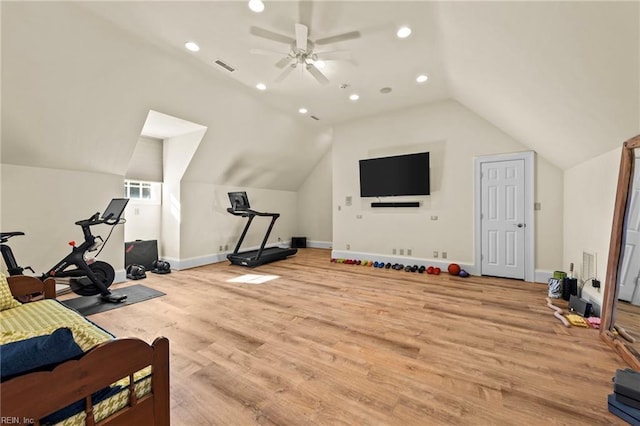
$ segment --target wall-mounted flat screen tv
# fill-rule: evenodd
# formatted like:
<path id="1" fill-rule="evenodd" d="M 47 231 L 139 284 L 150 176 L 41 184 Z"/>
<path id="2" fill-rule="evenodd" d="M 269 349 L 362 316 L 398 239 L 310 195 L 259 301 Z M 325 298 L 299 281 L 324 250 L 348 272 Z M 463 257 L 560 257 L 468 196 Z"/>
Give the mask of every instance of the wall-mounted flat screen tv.
<path id="1" fill-rule="evenodd" d="M 411 154 L 359 160 L 360 182 L 360 197 L 404 196 L 419 195 L 430 195 L 430 159 L 429 152 Z"/>

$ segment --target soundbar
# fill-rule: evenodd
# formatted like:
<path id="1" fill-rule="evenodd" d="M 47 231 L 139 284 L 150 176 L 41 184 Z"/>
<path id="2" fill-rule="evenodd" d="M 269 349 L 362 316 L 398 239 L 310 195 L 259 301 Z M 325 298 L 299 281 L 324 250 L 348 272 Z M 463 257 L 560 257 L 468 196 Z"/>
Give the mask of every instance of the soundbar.
<path id="1" fill-rule="evenodd" d="M 372 202 L 371 205 L 372 208 L 383 207 L 418 207 L 420 206 L 420 202 L 415 201 L 417 202 Z"/>

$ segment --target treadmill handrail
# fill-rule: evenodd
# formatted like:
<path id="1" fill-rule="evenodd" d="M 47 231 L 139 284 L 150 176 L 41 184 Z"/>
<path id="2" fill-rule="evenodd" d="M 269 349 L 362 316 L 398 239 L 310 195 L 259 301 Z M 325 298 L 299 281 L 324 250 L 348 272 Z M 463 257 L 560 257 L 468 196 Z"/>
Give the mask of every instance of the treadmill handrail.
<path id="1" fill-rule="evenodd" d="M 227 212 L 234 215 L 239 216 L 245 217 L 252 216 L 261 216 L 274 217 L 278 218 L 281 214 L 277 213 L 259 212 L 251 209 L 243 210 L 235 210 L 231 208 L 227 208 Z"/>

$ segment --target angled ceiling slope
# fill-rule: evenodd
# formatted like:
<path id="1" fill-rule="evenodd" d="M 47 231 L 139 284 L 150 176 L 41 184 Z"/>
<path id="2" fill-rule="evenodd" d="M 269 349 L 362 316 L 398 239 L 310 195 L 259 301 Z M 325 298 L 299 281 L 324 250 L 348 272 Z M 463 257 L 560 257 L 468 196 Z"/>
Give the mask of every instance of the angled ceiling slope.
<path id="1" fill-rule="evenodd" d="M 466 106 L 563 169 L 569 168 L 583 161 L 620 146 L 623 141 L 640 132 L 640 2 L 439 2 L 439 16 L 447 74 L 453 97 Z"/>

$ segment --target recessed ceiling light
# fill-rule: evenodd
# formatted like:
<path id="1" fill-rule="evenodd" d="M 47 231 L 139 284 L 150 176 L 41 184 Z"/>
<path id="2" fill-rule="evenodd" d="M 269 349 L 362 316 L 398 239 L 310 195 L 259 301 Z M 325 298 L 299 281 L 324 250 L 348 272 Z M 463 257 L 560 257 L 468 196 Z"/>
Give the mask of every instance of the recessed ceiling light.
<path id="1" fill-rule="evenodd" d="M 313 63 L 316 68 L 321 69 L 325 68 L 326 64 L 324 61 L 320 60 L 317 60 Z"/>
<path id="2" fill-rule="evenodd" d="M 190 41 L 185 43 L 185 47 L 189 50 L 193 52 L 196 52 L 200 50 L 200 47 L 194 42 Z"/>
<path id="3" fill-rule="evenodd" d="M 265 10 L 263 9 L 265 8 L 264 3 L 260 0 L 250 0 L 248 3 L 249 8 L 254 12 L 259 13 L 260 13 Z"/>
<path id="4" fill-rule="evenodd" d="M 411 28 L 407 27 L 408 26 L 404 26 L 397 30 L 397 37 L 402 38 L 406 38 L 410 35 L 412 31 Z"/>
<path id="5" fill-rule="evenodd" d="M 309 111 L 306 108 L 302 107 L 300 108 L 299 108 L 298 112 L 301 114 L 305 114 Z"/>
<path id="6" fill-rule="evenodd" d="M 416 78 L 416 82 L 421 83 L 423 83 L 427 81 L 429 76 L 422 74 Z"/>
<path id="7" fill-rule="evenodd" d="M 349 97 L 349 99 L 353 101 L 357 101 L 359 99 L 359 95 L 357 94 L 351 94 Z"/>
<path id="8" fill-rule="evenodd" d="M 263 91 L 266 90 L 267 87 L 266 86 L 264 83 L 258 83 L 257 85 L 256 83 L 256 88 L 259 90 Z"/>

